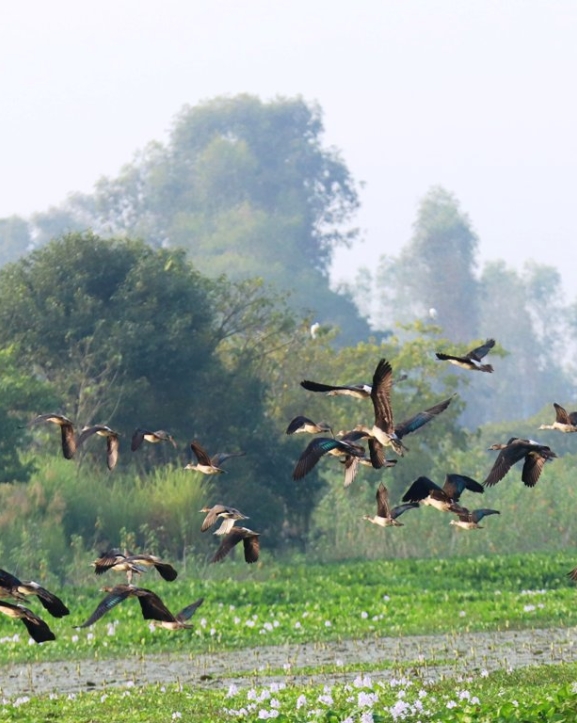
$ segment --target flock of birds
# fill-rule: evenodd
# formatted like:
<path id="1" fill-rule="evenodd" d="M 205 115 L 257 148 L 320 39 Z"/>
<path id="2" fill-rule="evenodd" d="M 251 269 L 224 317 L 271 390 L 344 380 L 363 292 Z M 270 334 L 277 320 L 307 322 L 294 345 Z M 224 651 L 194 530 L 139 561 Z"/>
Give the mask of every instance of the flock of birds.
<path id="1" fill-rule="evenodd" d="M 292 476 L 295 481 L 304 478 L 325 455 L 337 456 L 344 465 L 344 486 L 352 484 L 360 465 L 381 469 L 394 466 L 398 460 L 386 458 L 385 450 L 391 448 L 397 456 L 403 457 L 408 450 L 403 441 L 406 436 L 417 431 L 448 408 L 452 396 L 399 423 L 395 422 L 391 402 L 393 370 L 389 361 L 383 358 L 376 367 L 371 384 L 333 385 L 305 380 L 300 385 L 307 390 L 332 396 L 344 395 L 371 400 L 374 414 L 373 425 L 357 425 L 353 430 L 334 433 L 326 422 L 316 423 L 304 416 L 296 416 L 288 425 L 285 433 L 331 434 L 315 437 L 307 446 L 296 463 Z M 425 476 L 418 477 L 405 492 L 399 505 L 391 506 L 387 489 L 381 481 L 376 492 L 376 515 L 364 515 L 364 519 L 380 527 L 403 526 L 397 519 L 407 511 L 425 505 L 456 515 L 450 523 L 466 530 L 479 529 L 482 518 L 501 513 L 490 508 L 468 509 L 459 503 L 465 490 L 478 494 L 502 480 L 517 462 L 523 461 L 521 477 L 526 486 L 535 487 L 545 463 L 557 457 L 549 446 L 527 439 L 512 437 L 505 443 L 494 444 L 488 449 L 500 451 L 483 484 L 463 474 L 447 474 L 442 488 Z M 124 600 L 135 596 L 139 602 L 143 618 L 158 626 L 173 630 L 192 628 L 188 621 L 203 602 L 202 597 L 173 615 L 156 593 L 133 584 L 133 576 L 154 568 L 165 581 L 174 581 L 178 573 L 172 565 L 151 554 L 137 554 L 114 548 L 103 553 L 93 563 L 96 576 L 111 570 L 127 573 L 127 583 L 101 588 L 107 593 L 87 620 L 78 627 L 87 628 Z M 23 622 L 32 638 L 39 643 L 56 639 L 47 623 L 22 603 L 30 596 L 35 596 L 50 615 L 60 619 L 70 612 L 59 598 L 34 581 L 22 581 L 10 573 L 0 569 L 0 596 L 15 599 L 15 603 L 0 600 L 0 612 Z M 220 503 L 200 510 L 206 515 L 200 527 L 202 533 L 221 522 L 214 534 L 222 540 L 210 563 L 221 561 L 242 541 L 245 561 L 250 564 L 259 561 L 260 533 L 235 523 L 249 518 L 235 508 Z M 65 458 L 72 459 L 78 449 L 94 434 L 107 439 L 107 466 L 112 471 L 118 462 L 119 434 L 106 425 L 92 425 L 77 433 L 71 420 L 60 414 L 41 414 L 31 421 L 30 426 L 46 422 L 60 426 L 62 451 Z M 485 343 L 462 356 L 436 352 L 437 358 L 465 369 L 491 373 L 494 368 L 482 360 L 496 343 L 489 338 Z M 184 467 L 207 475 L 223 473 L 222 465 L 228 458 L 242 456 L 243 452 L 221 453 L 210 456 L 197 441 L 191 441 L 190 448 L 197 461 Z M 153 444 L 164 442 L 176 446 L 173 438 L 167 431 L 136 428 L 131 441 L 132 452 L 138 450 L 144 441 Z M 577 412 L 567 413 L 563 407 L 554 403 L 556 417 L 553 424 L 539 427 L 564 432 L 577 432 Z M 577 581 L 577 568 L 568 574 Z"/>
<path id="2" fill-rule="evenodd" d="M 360 464 L 378 469 L 395 466 L 397 459 L 385 459 L 385 449 L 391 448 L 400 458 L 408 451 L 403 440 L 409 434 L 415 432 L 447 409 L 453 397 L 448 398 L 400 423 L 395 422 L 391 402 L 393 372 L 390 362 L 381 358 L 373 375 L 372 384 L 334 385 L 305 380 L 300 385 L 307 390 L 334 396 L 344 395 L 371 400 L 374 414 L 373 426 L 357 425 L 353 430 L 334 433 L 330 425 L 325 422 L 316 423 L 305 416 L 295 417 L 288 425 L 286 433 L 332 434 L 316 437 L 304 450 L 293 471 L 293 479 L 298 480 L 310 472 L 324 455 L 333 455 L 339 458 L 345 468 L 344 485 L 348 486 L 354 480 Z M 375 515 L 364 515 L 363 519 L 382 527 L 404 525 L 397 519 L 407 511 L 425 505 L 457 515 L 450 523 L 465 530 L 480 529 L 482 518 L 501 513 L 491 508 L 468 509 L 459 503 L 464 490 L 482 494 L 485 488 L 497 485 L 517 462 L 523 461 L 521 477 L 526 486 L 534 487 L 546 462 L 552 460 L 557 456 L 549 446 L 529 439 L 512 437 L 505 443 L 494 444 L 488 449 L 500 451 L 483 484 L 463 474 L 447 474 L 442 488 L 426 476 L 419 476 L 402 496 L 402 504 L 391 506 L 388 491 L 384 484 L 380 483 L 376 493 L 377 510 Z M 437 359 L 448 362 L 466 370 L 493 373 L 493 366 L 482 361 L 495 344 L 495 339 L 489 339 L 464 355 L 436 352 Z M 577 412 L 568 413 L 563 407 L 555 403 L 556 420 L 552 425 L 541 425 L 540 429 L 552 429 L 564 432 L 577 432 Z M 365 440 L 369 453 L 362 444 Z"/>
<path id="3" fill-rule="evenodd" d="M 152 554 L 137 554 L 113 548 L 104 552 L 92 563 L 97 576 L 110 570 L 126 573 L 127 583 L 103 587 L 102 591 L 107 593 L 87 620 L 76 628 L 90 627 L 121 602 L 134 597 L 139 602 L 143 618 L 156 626 L 171 630 L 188 629 L 193 627 L 188 621 L 205 599 L 200 598 L 173 615 L 159 596 L 151 590 L 133 584 L 133 576 L 155 569 L 165 581 L 172 582 L 177 578 L 178 572 L 171 564 Z M 23 623 L 34 641 L 40 643 L 55 640 L 56 636 L 45 621 L 23 603 L 29 596 L 36 596 L 47 612 L 54 617 L 61 618 L 69 614 L 69 609 L 58 597 L 35 581 L 23 581 L 7 571 L 0 569 L 0 598 L 14 598 L 14 603 L 0 599 L 0 612 Z M 244 527 L 237 527 L 235 522 L 249 518 L 235 508 L 218 504 L 199 510 L 206 515 L 200 527 L 202 533 L 221 522 L 214 534 L 221 538 L 221 543 L 209 562 L 221 562 L 238 543 L 243 542 L 244 556 L 247 563 L 258 562 L 260 548 L 259 533 Z M 78 435 L 71 420 L 63 415 L 55 413 L 41 414 L 28 423 L 30 427 L 45 422 L 60 426 L 62 453 L 66 459 L 72 459 L 81 445 L 92 435 L 104 436 L 107 441 L 107 467 L 113 470 L 118 460 L 120 434 L 106 425 L 95 425 L 84 428 Z M 228 458 L 243 456 L 244 452 L 218 453 L 211 457 L 199 443 L 193 440 L 189 446 L 197 461 L 186 465 L 187 469 L 210 475 L 224 472 L 222 465 Z M 144 441 L 154 444 L 166 441 L 176 447 L 173 437 L 166 431 L 137 428 L 132 435 L 131 446 L 132 451 L 138 450 Z"/>

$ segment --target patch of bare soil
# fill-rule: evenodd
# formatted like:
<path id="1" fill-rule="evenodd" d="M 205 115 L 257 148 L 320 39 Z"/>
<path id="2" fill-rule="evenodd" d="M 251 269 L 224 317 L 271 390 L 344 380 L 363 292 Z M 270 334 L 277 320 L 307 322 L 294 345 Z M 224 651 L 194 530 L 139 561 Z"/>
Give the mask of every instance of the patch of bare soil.
<path id="1" fill-rule="evenodd" d="M 491 633 L 455 633 L 450 635 L 379 638 L 328 643 L 263 647 L 220 653 L 203 654 L 191 657 L 165 655 L 135 657 L 118 660 L 86 660 L 67 662 L 8 665 L 0 669 L 0 694 L 5 697 L 51 693 L 63 694 L 126 685 L 142 686 L 153 683 L 180 683 L 208 687 L 227 687 L 231 684 L 244 685 L 266 684 L 275 681 L 332 683 L 351 678 L 351 673 L 305 673 L 303 668 L 368 663 L 383 667 L 370 674 L 373 678 L 386 680 L 403 674 L 414 678 L 431 679 L 476 674 L 484 670 L 508 669 L 536 664 L 549 664 L 577 661 L 576 628 L 562 629 L 526 630 Z"/>

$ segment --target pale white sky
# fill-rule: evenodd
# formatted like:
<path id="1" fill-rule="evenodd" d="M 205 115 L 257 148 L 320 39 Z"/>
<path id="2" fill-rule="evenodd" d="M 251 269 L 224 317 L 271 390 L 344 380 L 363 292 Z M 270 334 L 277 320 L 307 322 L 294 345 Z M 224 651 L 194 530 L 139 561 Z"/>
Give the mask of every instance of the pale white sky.
<path id="1" fill-rule="evenodd" d="M 163 140 L 180 107 L 223 94 L 252 93 L 264 98 L 299 95 L 319 102 L 324 110 L 327 143 L 338 147 L 356 180 L 365 182 L 358 221 L 366 241 L 352 252 L 337 254 L 336 277 L 351 273 L 357 265 L 372 266 L 383 252 L 394 256 L 410 236 L 418 202 L 432 185 L 440 184 L 456 195 L 480 237 L 480 261 L 500 258 L 519 268 L 527 258 L 561 269 L 568 302 L 575 299 L 577 287 L 577 41 L 577 3 L 573 0 L 326 0 L 104 0 L 88 3 L 69 0 L 3 2 L 0 30 L 0 217 L 43 210 L 64 200 L 69 191 L 90 191 L 100 175 L 112 175 L 150 140 Z"/>

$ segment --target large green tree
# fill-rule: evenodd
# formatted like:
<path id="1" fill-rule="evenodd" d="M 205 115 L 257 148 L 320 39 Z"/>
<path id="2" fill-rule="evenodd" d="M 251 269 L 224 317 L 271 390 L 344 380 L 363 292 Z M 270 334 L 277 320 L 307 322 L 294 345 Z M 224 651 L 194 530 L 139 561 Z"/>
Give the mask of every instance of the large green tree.
<path id="1" fill-rule="evenodd" d="M 34 217 L 35 235 L 38 245 L 54 236 L 55 224 L 60 230 L 90 228 L 100 234 L 142 238 L 155 247 L 184 247 L 200 272 L 213 276 L 224 274 L 235 280 L 258 276 L 292 294 L 289 303 L 294 308 L 311 310 L 322 322 L 342 328 L 342 343 L 367 338 L 369 328 L 347 296 L 339 295 L 329 289 L 329 271 L 334 249 L 340 244 L 349 244 L 357 233 L 351 222 L 359 204 L 356 185 L 338 150 L 324 145 L 321 107 L 298 98 L 278 98 L 267 103 L 252 95 L 218 98 L 182 110 L 176 118 L 166 145 L 152 143 L 124 167 L 117 178 L 101 178 L 93 194 L 72 196 L 62 206 Z"/>

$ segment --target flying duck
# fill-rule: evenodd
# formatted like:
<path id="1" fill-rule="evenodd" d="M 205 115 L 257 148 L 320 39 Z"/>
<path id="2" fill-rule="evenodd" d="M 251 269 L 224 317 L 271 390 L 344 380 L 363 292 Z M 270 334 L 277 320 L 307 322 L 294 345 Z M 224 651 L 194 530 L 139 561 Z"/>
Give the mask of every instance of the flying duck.
<path id="1" fill-rule="evenodd" d="M 556 453 L 552 451 L 550 447 L 531 440 L 522 439 L 513 437 L 505 444 L 497 443 L 490 446 L 488 450 L 501 450 L 493 466 L 483 484 L 485 486 L 492 486 L 499 482 L 508 472 L 515 463 L 523 459 L 522 480 L 527 487 L 535 487 L 545 463 L 557 457 Z"/>
<path id="2" fill-rule="evenodd" d="M 411 502 L 391 508 L 389 503 L 388 492 L 385 486 L 381 483 L 378 488 L 376 493 L 377 509 L 377 514 L 374 516 L 364 515 L 362 519 L 366 520 L 372 523 L 383 527 L 394 526 L 403 526 L 403 523 L 397 521 L 398 517 L 405 512 L 410 509 L 418 508 L 420 504 Z"/>
<path id="3" fill-rule="evenodd" d="M 329 454 L 337 456 L 350 456 L 363 457 L 365 453 L 364 448 L 360 445 L 334 438 L 322 437 L 318 437 L 312 440 L 301 455 L 295 466 L 292 477 L 294 481 L 301 479 L 313 469 L 322 456 Z"/>
<path id="4" fill-rule="evenodd" d="M 547 429 L 556 430 L 565 433 L 577 432 L 577 412 L 571 412 L 569 413 L 557 403 L 553 403 L 554 408 L 556 413 L 556 417 L 554 423 L 550 425 L 541 425 L 538 429 Z"/>
<path id="5" fill-rule="evenodd" d="M 144 619 L 165 622 L 174 622 L 176 619 L 158 596 L 152 591 L 129 584 L 123 584 L 112 587 L 105 587 L 101 590 L 108 593 L 101 601 L 88 619 L 76 628 L 84 628 L 92 625 L 118 604 L 131 597 L 136 597 L 139 602 Z M 190 614 L 201 604 L 203 600 L 194 602 L 195 607 Z M 179 615 L 185 612 L 186 607 Z M 184 624 L 177 627 L 185 627 Z"/>
<path id="6" fill-rule="evenodd" d="M 451 355 L 439 352 L 435 352 L 438 360 L 446 360 L 455 365 L 461 368 L 490 373 L 494 371 L 493 367 L 489 364 L 483 364 L 480 360 L 495 346 L 495 339 L 487 339 L 484 344 L 468 352 L 463 356 L 459 356 Z"/>
<path id="7" fill-rule="evenodd" d="M 483 508 L 471 511 L 463 508 L 462 512 L 457 512 L 458 518 L 450 521 L 450 524 L 466 530 L 477 529 L 483 529 L 481 525 L 478 524 L 483 517 L 495 514 L 500 514 L 500 512 L 496 510 Z"/>
<path id="8" fill-rule="evenodd" d="M 19 601 L 24 601 L 27 596 L 37 596 L 41 604 L 53 617 L 60 618 L 69 614 L 69 610 L 63 602 L 55 595 L 44 588 L 34 581 L 22 581 L 7 571 L 0 569 L 0 596 L 7 595 Z"/>
<path id="9" fill-rule="evenodd" d="M 361 399 L 370 397 L 371 391 L 371 386 L 363 383 L 351 385 L 329 385 L 308 380 L 303 380 L 300 383 L 303 388 L 309 391 L 325 393 L 329 396 L 350 396 Z"/>
<path id="10" fill-rule="evenodd" d="M 414 481 L 401 499 L 405 502 L 417 502 L 434 507 L 439 510 L 459 513 L 466 509 L 458 504 L 461 495 L 465 489 L 478 493 L 484 493 L 484 487 L 473 479 L 464 475 L 454 474 L 447 474 L 442 488 L 425 476 L 421 476 Z"/>
<path id="11" fill-rule="evenodd" d="M 326 432 L 330 432 L 332 435 L 332 430 L 331 426 L 324 422 L 316 423 L 310 419 L 304 416 L 298 416 L 290 421 L 285 434 L 290 435 L 298 433 L 307 433 L 314 434 Z"/>
<path id="12" fill-rule="evenodd" d="M 233 527 L 231 531 L 223 537 L 222 541 L 214 556 L 210 561 L 212 563 L 222 561 L 234 547 L 242 540 L 244 549 L 244 558 L 247 563 L 254 563 L 258 561 L 260 548 L 259 535 L 261 534 L 244 527 Z"/>
<path id="13" fill-rule="evenodd" d="M 12 618 L 21 620 L 24 624 L 33 640 L 37 643 L 41 643 L 57 639 L 56 637 L 45 622 L 28 608 L 19 604 L 14 604 L 4 601 L 0 601 L 0 612 Z"/>
<path id="14" fill-rule="evenodd" d="M 138 574 L 145 572 L 154 567 L 165 581 L 174 581 L 178 574 L 174 567 L 168 563 L 164 562 L 157 556 L 146 554 L 123 554 L 119 549 L 113 549 L 106 552 L 102 553 L 100 557 L 92 563 L 95 569 L 95 574 L 100 575 L 111 569 L 117 571 L 126 572 L 130 583 L 134 572 Z"/>
<path id="15" fill-rule="evenodd" d="M 42 422 L 49 422 L 60 426 L 62 447 L 63 454 L 66 459 L 72 459 L 75 453 L 77 445 L 73 423 L 68 418 L 63 415 L 52 413 L 40 415 L 28 423 L 28 426 L 32 426 Z"/>
<path id="16" fill-rule="evenodd" d="M 119 433 L 113 430 L 108 425 L 97 424 L 83 429 L 77 441 L 78 448 L 83 444 L 85 440 L 95 434 L 106 438 L 107 442 L 107 463 L 108 469 L 112 471 L 115 467 L 118 461 L 119 439 Z"/>
<path id="17" fill-rule="evenodd" d="M 392 374 L 392 368 L 389 362 L 383 358 L 378 364 L 373 377 L 373 382 L 370 395 L 373 404 L 375 419 L 372 428 L 359 424 L 356 429 L 364 431 L 378 443 L 383 446 L 391 446 L 396 453 L 402 456 L 407 449 L 401 441 L 404 436 L 417 430 L 447 408 L 452 400 L 452 396 L 445 400 L 424 411 L 418 413 L 397 425 L 393 421 L 393 415 L 390 398 L 393 379 Z M 371 453 L 371 460 L 376 452 L 374 448 Z"/>
<path id="18" fill-rule="evenodd" d="M 219 535 L 229 534 L 236 520 L 249 519 L 238 510 L 234 508 L 220 504 L 210 507 L 204 506 L 200 511 L 207 514 L 201 525 L 201 532 L 205 532 L 220 519 L 223 522 L 214 534 Z"/>
<path id="19" fill-rule="evenodd" d="M 189 463 L 183 468 L 194 470 L 206 474 L 217 474 L 227 472 L 221 466 L 226 460 L 232 457 L 244 456 L 246 452 L 218 453 L 210 457 L 203 447 L 197 441 L 192 441 L 190 445 L 191 449 L 197 460 L 197 464 Z"/>
<path id="20" fill-rule="evenodd" d="M 155 444 L 165 441 L 169 442 L 176 449 L 176 444 L 172 436 L 164 430 L 151 431 L 143 428 L 137 428 L 133 434 L 131 442 L 131 450 L 135 451 L 141 447 L 143 441 Z"/>

